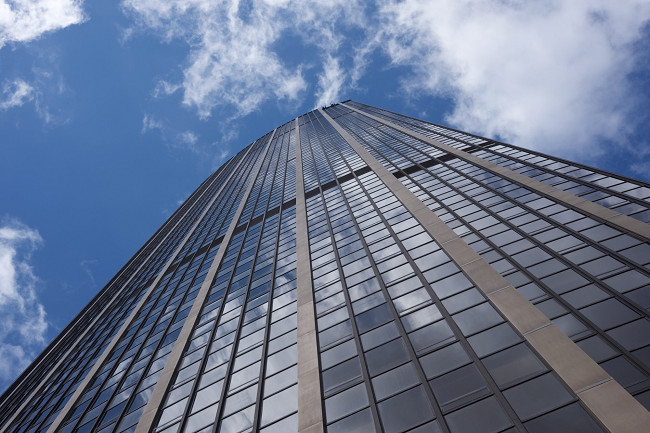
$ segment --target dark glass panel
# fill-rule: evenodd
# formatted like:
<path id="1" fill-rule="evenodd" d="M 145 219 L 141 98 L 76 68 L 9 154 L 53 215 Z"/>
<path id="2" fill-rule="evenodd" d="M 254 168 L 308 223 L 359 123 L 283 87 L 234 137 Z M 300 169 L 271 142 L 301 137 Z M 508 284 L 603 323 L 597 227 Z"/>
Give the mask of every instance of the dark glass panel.
<path id="1" fill-rule="evenodd" d="M 575 433 L 605 433 L 582 407 L 577 403 L 575 403 L 551 412 L 524 424 L 529 433 L 547 433 L 552 432 Z"/>
<path id="2" fill-rule="evenodd" d="M 538 414 L 548 411 L 565 403 L 569 402 L 574 399 L 569 393 L 551 373 L 549 373 L 504 391 L 504 395 L 515 411 L 521 419 L 527 419 Z"/>
<path id="3" fill-rule="evenodd" d="M 445 417 L 452 433 L 495 433 L 513 424 L 506 415 L 501 407 L 494 397 L 490 397 L 461 409 L 450 414 Z"/>
<path id="4" fill-rule="evenodd" d="M 327 370 L 322 373 L 323 387 L 323 391 L 326 397 L 339 390 L 352 384 L 361 379 L 361 367 L 358 356 Z"/>
<path id="5" fill-rule="evenodd" d="M 421 354 L 452 341 L 456 339 L 451 329 L 444 319 L 433 324 L 429 325 L 414 332 L 408 335 L 417 354 Z"/>
<path id="6" fill-rule="evenodd" d="M 399 332 L 394 322 L 391 322 L 387 324 L 377 328 L 361 336 L 361 340 L 363 347 L 366 351 L 371 349 L 395 338 L 399 336 Z"/>
<path id="7" fill-rule="evenodd" d="M 430 385 L 442 410 L 446 412 L 490 393 L 490 392 L 484 379 L 474 364 L 471 364 L 453 371 L 430 381 Z"/>
<path id="8" fill-rule="evenodd" d="M 617 351 L 612 348 L 606 343 L 598 336 L 593 336 L 586 339 L 580 341 L 576 343 L 580 348 L 584 351 L 596 362 L 600 362 L 606 359 L 610 358 L 618 353 Z"/>
<path id="9" fill-rule="evenodd" d="M 420 362 L 427 377 L 431 378 L 452 370 L 471 361 L 465 350 L 460 343 L 455 343 L 420 358 Z"/>
<path id="10" fill-rule="evenodd" d="M 402 432 L 421 423 L 434 418 L 434 414 L 428 403 L 424 390 L 422 386 L 417 387 L 402 393 L 383 402 L 378 404 L 378 408 L 385 433 L 395 433 Z"/>
<path id="11" fill-rule="evenodd" d="M 580 312 L 593 322 L 596 326 L 606 330 L 633 320 L 639 317 L 639 315 L 616 299 L 612 298 L 591 306 L 581 309 Z"/>
<path id="12" fill-rule="evenodd" d="M 507 323 L 505 323 L 473 336 L 467 339 L 470 344 L 478 356 L 481 357 L 521 341 L 519 337 Z"/>
<path id="13" fill-rule="evenodd" d="M 329 425 L 327 428 L 327 433 L 375 433 L 374 423 L 370 409 L 366 409 L 362 411 Z"/>
<path id="14" fill-rule="evenodd" d="M 483 363 L 497 384 L 501 388 L 505 388 L 510 386 L 546 371 L 546 368 L 530 349 L 525 344 L 521 344 L 495 354 L 483 359 Z"/>
<path id="15" fill-rule="evenodd" d="M 343 417 L 360 409 L 368 405 L 368 398 L 365 387 L 365 384 L 362 383 L 343 392 L 335 395 L 325 400 L 325 409 L 327 421 L 330 422 Z"/>
<path id="16" fill-rule="evenodd" d="M 402 339 L 400 338 L 370 351 L 366 352 L 366 361 L 370 375 L 374 376 L 382 373 L 409 360 L 409 356 L 404 343 Z"/>
<path id="17" fill-rule="evenodd" d="M 474 307 L 452 316 L 452 318 L 460 328 L 464 335 L 469 335 L 483 330 L 499 323 L 503 322 L 503 319 L 488 302 Z"/>
<path id="18" fill-rule="evenodd" d="M 395 368 L 372 379 L 373 388 L 375 393 L 375 397 L 380 400 L 419 383 L 420 382 L 416 371 L 412 363 L 408 363 L 399 367 Z"/>

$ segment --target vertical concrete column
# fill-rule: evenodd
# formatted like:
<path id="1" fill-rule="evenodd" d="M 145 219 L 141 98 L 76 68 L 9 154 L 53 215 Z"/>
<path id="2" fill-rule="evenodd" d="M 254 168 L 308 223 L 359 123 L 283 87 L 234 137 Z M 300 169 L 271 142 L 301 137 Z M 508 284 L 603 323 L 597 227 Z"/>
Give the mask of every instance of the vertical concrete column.
<path id="1" fill-rule="evenodd" d="M 298 433 L 322 433 L 324 429 L 316 329 L 315 309 L 314 305 L 308 231 L 301 148 L 298 119 L 296 119 L 296 205 L 297 273 L 297 292 L 298 372 Z"/>
<path id="2" fill-rule="evenodd" d="M 348 105 L 341 104 L 347 108 L 410 136 L 427 143 L 439 149 L 455 155 L 462 159 L 472 163 L 503 177 L 520 184 L 569 207 L 579 210 L 584 213 L 609 222 L 609 223 L 622 229 L 650 239 L 650 225 L 590 201 L 531 178 L 469 153 L 455 148 L 386 120 L 364 112 Z"/>
<path id="3" fill-rule="evenodd" d="M 390 172 L 323 110 L 319 110 L 326 119 L 379 177 L 452 259 L 487 297 L 495 308 L 517 329 L 592 412 L 612 433 L 629 433 L 647 431 L 650 424 L 650 413 L 616 381 L 612 379 L 609 375 L 519 292 L 427 207 Z"/>
<path id="4" fill-rule="evenodd" d="M 78 387 L 73 395 L 47 430 L 47 433 L 54 433 L 81 396 L 94 376 L 101 367 L 128 328 L 135 319 L 160 281 L 167 270 L 169 268 L 185 245 L 192 234 L 203 219 L 226 185 L 251 150 L 252 146 L 250 146 L 245 155 L 238 162 L 220 188 L 214 195 L 198 219 L 174 252 L 166 264 L 126 320 L 105 349 L 101 356 L 97 359 L 92 368 Z M 181 222 L 186 215 L 177 222 L 177 224 Z M 207 193 L 208 189 L 203 192 Z M 145 262 L 140 266 L 144 266 Z"/>
<path id="5" fill-rule="evenodd" d="M 136 429 L 134 433 L 145 433 L 151 431 L 159 406 L 164 403 L 164 399 L 174 374 L 185 350 L 188 341 L 196 325 L 205 300 L 210 290 L 211 285 L 220 263 L 226 251 L 249 196 L 276 131 L 275 129 L 269 139 L 264 150 L 250 176 L 250 182 L 242 198 L 238 208 L 221 243 L 195 300 L 172 350 L 161 375 L 144 410 Z"/>

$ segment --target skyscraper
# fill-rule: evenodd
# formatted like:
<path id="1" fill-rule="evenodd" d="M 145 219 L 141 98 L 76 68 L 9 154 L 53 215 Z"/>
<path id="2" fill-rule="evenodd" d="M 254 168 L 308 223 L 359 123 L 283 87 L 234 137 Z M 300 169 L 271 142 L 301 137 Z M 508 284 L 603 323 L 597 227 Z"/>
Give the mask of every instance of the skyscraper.
<path id="1" fill-rule="evenodd" d="M 204 182 L 0 398 L 0 427 L 7 432 L 166 432 L 448 432 L 455 433 L 650 432 L 650 370 L 650 184 L 354 102 L 348 101 L 298 117 L 265 135 L 234 156 Z"/>

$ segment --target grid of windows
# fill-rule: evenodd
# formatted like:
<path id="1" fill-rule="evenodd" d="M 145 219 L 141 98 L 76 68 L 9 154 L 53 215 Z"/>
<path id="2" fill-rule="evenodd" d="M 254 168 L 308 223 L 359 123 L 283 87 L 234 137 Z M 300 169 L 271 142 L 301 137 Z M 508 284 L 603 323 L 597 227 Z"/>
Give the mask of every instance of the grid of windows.
<path id="1" fill-rule="evenodd" d="M 176 371 L 174 379 L 156 419 L 155 431 L 176 432 L 209 431 L 214 428 L 224 432 L 248 431 L 255 426 L 267 431 L 295 431 L 297 405 L 296 384 L 297 379 L 296 310 L 295 131 L 290 122 L 276 131 L 217 271 Z"/>
<path id="2" fill-rule="evenodd" d="M 480 426 L 488 431 L 505 431 L 518 424 L 550 419 L 567 407 L 581 414 L 586 426 L 596 425 L 567 389 L 495 310 L 373 173 L 365 173 L 308 199 L 307 208 L 323 390 L 328 431 L 346 431 L 363 426 L 370 431 L 405 431 L 414 428 L 437 429 L 441 423 L 445 431 L 470 432 Z M 527 394 L 524 402 L 519 400 L 521 393 Z"/>
<path id="3" fill-rule="evenodd" d="M 470 152 L 485 159 L 559 189 L 566 191 L 644 222 L 650 222 L 650 185 L 642 182 L 557 158 L 507 144 L 501 143 L 464 133 L 385 110 L 350 101 L 348 104 L 358 109 L 457 148 Z"/>
<path id="4" fill-rule="evenodd" d="M 219 241 L 206 252 L 212 240 L 224 222 L 223 214 L 227 214 L 229 209 L 237 206 L 247 185 L 245 181 L 268 140 L 268 135 L 255 142 L 237 173 L 228 183 L 187 242 L 178 257 L 160 282 L 112 352 L 84 394 L 75 404 L 60 431 L 67 432 L 76 431 L 81 432 L 94 431 L 126 431 L 137 423 L 177 338 L 219 246 Z M 202 238 L 204 247 L 197 241 Z"/>
<path id="5" fill-rule="evenodd" d="M 194 220 L 203 212 L 209 201 L 227 177 L 227 168 L 236 165 L 246 152 L 241 152 L 212 177 L 213 183 L 205 183 L 189 200 L 185 209 L 189 211 L 184 215 L 177 211 L 170 221 L 178 223 L 171 231 L 149 258 L 140 268 L 134 276 L 121 287 L 122 296 L 117 295 L 119 287 L 112 285 L 101 296 L 106 300 L 98 302 L 96 308 L 89 310 L 79 323 L 75 325 L 77 329 L 76 336 L 85 330 L 81 326 L 93 319 L 93 314 L 101 316 L 77 344 L 77 348 L 69 353 L 68 357 L 59 367 L 48 383 L 15 420 L 12 428 L 18 431 L 34 431 L 46 429 L 54 420 L 89 372 L 97 359 L 101 356 L 111 339 L 124 323 L 167 261 L 191 227 Z M 119 299 L 117 303 L 104 311 L 98 310 L 111 302 L 106 297 Z M 57 352 L 49 355 L 52 363 L 64 348 L 58 348 Z M 153 242 L 150 249 L 154 249 Z"/>
<path id="6" fill-rule="evenodd" d="M 476 156 L 644 222 L 650 220 L 650 187 L 643 183 L 350 101 L 298 117 L 254 142 L 206 180 L 68 328 L 69 332 L 4 394 L 0 407 L 0 426 L 10 432 L 134 433 L 140 421 L 153 433 L 298 432 L 298 347 L 314 351 L 300 359 L 318 360 L 311 370 L 319 378 L 324 427 L 329 432 L 396 432 L 497 433 L 561 431 L 569 426 L 576 431 L 604 432 L 602 425 L 527 340 L 509 323 L 491 300 L 448 255 L 449 247 L 428 228 L 408 200 L 417 198 L 482 258 L 642 404 L 650 408 L 650 244 L 647 239 L 489 170 Z M 314 297 L 304 320 L 314 313 L 315 343 L 299 345 L 297 290 Z M 416 197 L 397 199 L 404 196 L 364 151 L 363 159 L 336 129 L 340 126 L 390 172 Z M 305 254 L 297 257 L 296 193 L 306 206 Z M 399 130 L 399 126 L 456 148 L 438 147 Z M 296 171 L 302 172 L 304 191 L 296 191 Z M 296 167 L 296 146 L 300 146 L 302 167 Z"/>
<path id="7" fill-rule="evenodd" d="M 441 158 L 423 167 L 413 160 L 409 168 L 398 175 L 403 183 L 488 262 L 517 288 L 561 329 L 631 393 L 644 395 L 650 386 L 648 375 L 650 371 L 650 340 L 646 340 L 644 329 L 650 330 L 649 313 L 644 298 L 650 291 L 650 273 L 641 265 L 650 260 L 650 245 L 539 195 L 465 161 Z M 382 135 L 401 136 L 388 127 L 360 129 L 360 120 L 349 121 L 343 116 L 336 119 L 372 152 L 382 154 L 399 150 Z"/>

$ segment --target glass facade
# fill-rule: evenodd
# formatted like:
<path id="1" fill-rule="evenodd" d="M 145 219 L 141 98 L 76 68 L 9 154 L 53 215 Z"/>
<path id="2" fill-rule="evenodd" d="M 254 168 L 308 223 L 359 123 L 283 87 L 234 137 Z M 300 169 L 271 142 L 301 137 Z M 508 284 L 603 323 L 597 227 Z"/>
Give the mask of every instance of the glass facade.
<path id="1" fill-rule="evenodd" d="M 300 116 L 255 141 L 212 174 L 0 398 L 0 426 L 3 431 L 24 433 L 265 432 L 435 432 L 458 433 L 619 431 L 611 413 L 594 403 L 594 395 L 606 400 L 614 386 L 630 420 L 650 421 L 650 326 L 650 184 L 351 101 Z M 518 303 L 498 302 L 486 288 L 489 278 L 472 275 L 453 248 L 470 251 L 514 292 Z M 543 328 L 556 329 L 568 338 L 557 340 L 558 351 L 568 348 L 587 355 L 558 362 L 551 349 L 542 350 L 532 334 Z M 523 310 L 536 313 L 547 323 L 524 332 L 513 317 Z M 576 388 L 569 371 L 589 370 L 601 379 Z M 314 371 L 315 387 L 302 378 Z M 426 218 L 440 220 L 435 228 Z"/>

